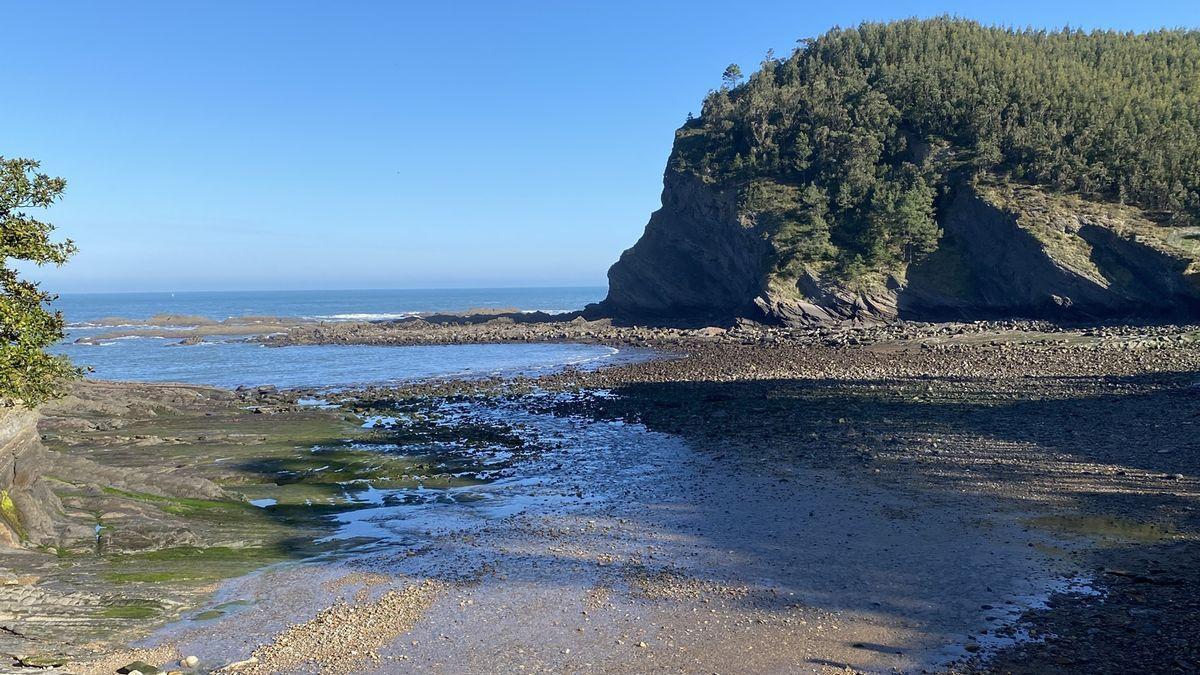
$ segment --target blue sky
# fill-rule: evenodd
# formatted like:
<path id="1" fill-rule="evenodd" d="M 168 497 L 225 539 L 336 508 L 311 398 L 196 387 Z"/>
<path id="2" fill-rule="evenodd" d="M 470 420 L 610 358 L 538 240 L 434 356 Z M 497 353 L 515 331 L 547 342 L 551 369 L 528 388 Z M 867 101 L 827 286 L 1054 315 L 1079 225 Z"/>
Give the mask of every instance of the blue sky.
<path id="1" fill-rule="evenodd" d="M 65 292 L 147 290 L 453 287 L 604 284 L 607 266 L 638 237 L 650 212 L 659 206 L 660 179 L 674 131 L 732 61 L 751 71 L 769 48 L 786 55 L 799 38 L 862 21 L 953 13 L 993 24 L 1141 29 L 1200 25 L 1200 12 L 1192 2 L 855 2 L 607 2 L 96 2 L 12 3 L 4 14 L 6 102 L 0 107 L 1 155 L 37 157 L 46 171 L 69 179 L 67 198 L 45 215 L 82 249 L 68 267 L 34 273 L 49 289 Z"/>

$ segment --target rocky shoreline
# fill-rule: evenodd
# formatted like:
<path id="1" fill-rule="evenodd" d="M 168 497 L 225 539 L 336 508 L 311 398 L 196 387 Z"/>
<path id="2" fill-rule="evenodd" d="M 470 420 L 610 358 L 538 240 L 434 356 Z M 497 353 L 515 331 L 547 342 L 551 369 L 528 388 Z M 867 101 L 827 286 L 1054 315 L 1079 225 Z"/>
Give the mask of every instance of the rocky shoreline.
<path id="1" fill-rule="evenodd" d="M 77 663 L 70 672 L 99 672 L 132 653 L 88 660 L 83 643 L 104 634 L 102 654 L 164 620 L 200 610 L 223 576 L 318 553 L 289 543 L 323 530 L 326 516 L 362 507 L 341 498 L 348 481 L 402 488 L 407 475 L 454 482 L 466 480 L 467 465 L 436 469 L 418 457 L 381 470 L 374 444 L 464 443 L 503 449 L 503 466 L 520 473 L 562 450 L 507 423 L 445 417 L 446 406 L 520 411 L 534 421 L 583 420 L 599 429 L 630 422 L 655 438 L 681 440 L 690 459 L 674 468 L 667 454 L 642 493 L 621 491 L 619 476 L 637 463 L 586 476 L 566 460 L 546 475 L 581 486 L 579 505 L 526 512 L 459 538 L 443 537 L 400 561 L 363 563 L 384 581 L 345 585 L 298 602 L 250 585 L 253 611 L 222 609 L 192 632 L 158 638 L 159 653 L 200 653 L 207 668 L 260 655 L 302 670 L 284 646 L 212 650 L 256 610 L 296 619 L 271 625 L 293 645 L 320 641 L 324 625 L 339 635 L 355 612 L 329 609 L 339 602 L 380 613 L 426 580 L 443 590 L 397 609 L 414 644 L 355 634 L 387 672 L 444 664 L 448 653 L 482 668 L 484 652 L 506 663 L 566 667 L 580 654 L 608 663 L 709 670 L 733 663 L 814 671 L 931 667 L 953 671 L 1026 672 L 1184 672 L 1200 663 L 1191 631 L 1197 619 L 1200 456 L 1193 425 L 1200 424 L 1200 328 L 1168 325 L 1092 327 L 1023 322 L 868 325 L 836 328 L 633 328 L 600 321 L 525 322 L 493 317 L 480 320 L 296 326 L 266 344 L 450 344 L 485 341 L 568 340 L 657 349 L 671 357 L 533 378 L 444 380 L 331 392 L 88 384 L 48 412 L 41 431 L 58 467 L 89 466 L 94 482 L 55 475 L 56 492 L 75 518 L 100 523 L 90 550 L 63 546 L 69 565 L 32 553 L 10 563 L 5 626 L 27 637 L 6 639 L 15 664 Z M 529 565 L 493 551 L 540 546 L 546 527 L 575 518 L 612 525 L 630 551 L 618 580 L 595 587 L 608 598 L 592 615 L 618 632 L 545 634 L 554 655 L 535 646 L 524 655 L 449 644 L 439 653 L 436 633 L 448 630 L 448 601 L 476 608 L 502 597 L 517 611 L 544 612 L 540 621 L 563 620 L 565 609 L 529 609 L 527 591 L 515 596 L 511 573 Z M 949 604 L 919 621 L 891 603 L 889 576 L 954 575 L 950 568 L 991 548 L 1011 563 L 979 572 L 992 586 L 1018 579 L 1087 578 L 1088 595 L 1067 587 L 1034 603 L 979 587 L 959 590 L 963 598 L 987 598 L 957 619 Z M 762 561 L 764 573 L 804 596 L 804 606 L 748 604 L 740 599 L 761 592 L 736 559 L 763 545 L 747 533 L 767 521 L 786 546 Z M 33 631 L 38 609 L 12 612 L 29 595 L 57 593 L 97 618 L 71 636 Z M 548 545 L 577 547 L 586 562 L 550 566 L 527 581 L 551 589 L 568 578 L 608 579 L 601 542 L 570 535 Z M 673 503 L 715 505 L 711 523 L 695 524 L 664 514 L 629 531 L 631 514 Z M 899 526 L 933 542 L 935 532 L 956 532 L 965 549 L 953 554 L 890 541 L 883 533 Z M 789 563 L 782 553 L 843 531 L 865 539 L 821 543 L 839 566 Z M 818 599 L 817 587 L 837 588 L 839 575 L 875 575 L 873 598 Z M 648 564 L 647 545 L 672 527 L 695 528 L 694 544 L 666 547 Z M 730 627 L 706 634 L 689 612 L 718 605 Z M 620 506 L 592 506 L 587 491 L 608 483 Z M 630 638 L 656 620 L 670 632 L 673 652 L 653 636 Z M 408 421 L 397 427 L 364 428 L 361 421 L 397 413 Z M 349 671 L 364 665 L 334 649 L 327 660 Z M 699 568 L 686 561 L 709 555 L 708 540 L 728 551 Z M 109 589 L 92 602 L 77 593 L 103 578 Z M 941 630 L 962 652 L 934 657 Z M 190 570 L 216 561 L 221 571 L 198 580 Z M 514 636 L 480 625 L 481 643 Z M 113 582 L 114 565 L 145 577 Z M 771 499 L 735 505 L 746 490 Z M 255 661 L 238 667 L 265 673 L 272 665 Z M 477 567 L 482 577 L 463 586 L 462 575 Z M 340 407 L 304 405 L 318 395 Z M 275 579 L 290 589 L 286 565 Z M 804 519 L 791 502 L 818 514 Z M 316 494 L 333 501 L 314 509 Z"/>
<path id="2" fill-rule="evenodd" d="M 590 415 L 634 420 L 684 438 L 697 447 L 736 448 L 740 454 L 844 470 L 916 495 L 954 488 L 975 490 L 1003 503 L 1036 504 L 1066 539 L 1092 541 L 1093 549 L 1073 553 L 1073 563 L 1096 574 L 1097 595 L 1054 599 L 1023 617 L 1024 630 L 1048 639 L 999 651 L 956 667 L 967 670 L 1125 672 L 1157 663 L 1165 672 L 1189 670 L 1200 661 L 1187 627 L 1200 618 L 1193 593 L 1200 565 L 1197 474 L 1200 457 L 1193 435 L 1194 414 L 1182 414 L 1180 406 L 1195 407 L 1200 365 L 1196 325 L 1075 326 L 1025 321 L 930 324 L 908 323 L 812 328 L 644 329 L 580 320 L 546 329 L 505 322 L 444 326 L 402 325 L 340 326 L 332 333 L 306 330 L 273 338 L 276 345 L 325 340 L 357 344 L 414 344 L 426 341 L 568 339 L 653 347 L 687 357 L 638 363 L 586 373 L 566 372 L 529 381 L 423 383 L 409 388 L 355 392 L 375 398 L 578 389 L 611 389 L 617 396 L 590 403 Z M 984 424 L 964 435 L 957 415 L 924 415 L 947 404 L 986 418 Z M 905 401 L 919 403 L 899 426 L 894 418 L 860 421 L 862 412 L 901 408 Z M 799 435 L 800 421 L 831 396 L 846 405 L 809 420 L 814 431 Z M 1020 429 L 1021 447 L 993 439 Z M 935 427 L 915 434 L 905 427 Z"/>

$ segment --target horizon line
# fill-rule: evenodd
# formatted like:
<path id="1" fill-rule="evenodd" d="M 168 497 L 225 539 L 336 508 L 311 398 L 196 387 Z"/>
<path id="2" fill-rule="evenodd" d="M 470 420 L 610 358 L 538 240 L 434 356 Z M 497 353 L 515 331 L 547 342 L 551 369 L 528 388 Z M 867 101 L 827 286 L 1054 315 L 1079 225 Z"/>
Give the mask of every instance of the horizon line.
<path id="1" fill-rule="evenodd" d="M 273 288 L 221 289 L 158 290 L 102 291 L 61 291 L 52 293 L 58 296 L 158 294 L 232 293 L 300 293 L 323 292 L 364 292 L 409 291 L 473 291 L 506 290 L 557 289 L 592 289 L 607 288 L 608 283 L 591 285 L 537 285 L 501 286 L 387 287 L 351 288 Z"/>

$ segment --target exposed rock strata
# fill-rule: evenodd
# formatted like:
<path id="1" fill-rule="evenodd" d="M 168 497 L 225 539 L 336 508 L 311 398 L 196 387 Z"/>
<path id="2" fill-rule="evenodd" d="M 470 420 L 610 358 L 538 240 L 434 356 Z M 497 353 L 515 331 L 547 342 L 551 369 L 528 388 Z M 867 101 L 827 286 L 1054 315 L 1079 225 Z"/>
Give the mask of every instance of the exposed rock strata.
<path id="1" fill-rule="evenodd" d="M 1195 316 L 1200 310 L 1200 255 L 1195 228 L 1170 228 L 1153 223 L 1135 209 L 1051 194 L 1037 188 L 996 183 L 963 181 L 939 204 L 938 221 L 943 233 L 937 252 L 914 266 L 881 279 L 843 281 L 809 267 L 791 279 L 772 272 L 770 234 L 738 207 L 737 186 L 715 187 L 690 174 L 667 170 L 661 208 L 653 214 L 642 237 L 609 271 L 610 292 L 604 301 L 588 309 L 588 317 L 607 316 L 630 322 L 706 322 L 742 319 L 789 325 L 851 321 L 861 322 L 1022 317 L 1077 320 L 1139 316 Z"/>
<path id="2" fill-rule="evenodd" d="M 44 480 L 44 475 L 49 466 L 47 451 L 40 441 L 37 425 L 39 416 L 35 411 L 14 407 L 0 408 L 0 547 L 15 547 L 29 545 L 50 545 L 56 542 L 61 533 L 62 505 Z"/>
<path id="3" fill-rule="evenodd" d="M 613 314 L 651 317 L 720 316 L 753 312 L 753 301 L 763 290 L 763 261 L 770 251 L 762 232 L 752 223 L 745 223 L 739 217 L 735 193 L 715 190 L 691 174 L 669 171 L 665 176 L 661 208 L 652 215 L 642 237 L 609 271 L 610 289 L 603 308 Z"/>

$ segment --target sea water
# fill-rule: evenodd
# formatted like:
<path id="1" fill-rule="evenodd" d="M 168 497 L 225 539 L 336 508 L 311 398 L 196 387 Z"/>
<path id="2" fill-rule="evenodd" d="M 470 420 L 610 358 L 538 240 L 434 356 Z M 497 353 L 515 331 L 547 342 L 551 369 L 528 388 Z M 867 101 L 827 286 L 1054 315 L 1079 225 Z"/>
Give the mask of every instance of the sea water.
<path id="1" fill-rule="evenodd" d="M 142 320 L 164 313 L 204 317 L 217 320 L 241 316 L 293 317 L 324 320 L 363 320 L 400 318 L 426 312 L 464 312 L 477 309 L 486 310 L 512 309 L 561 313 L 582 309 L 587 304 L 601 300 L 607 291 L 604 287 L 560 287 L 546 288 L 347 290 L 182 292 L 62 294 L 53 306 L 63 311 L 69 323 L 80 325 L 106 318 L 117 317 Z"/>
<path id="2" fill-rule="evenodd" d="M 99 379 L 190 383 L 227 387 L 273 385 L 283 387 L 336 387 L 367 384 L 389 384 L 432 377 L 540 374 L 571 366 L 589 369 L 630 356 L 610 347 L 576 344 L 508 344 L 420 346 L 307 345 L 288 347 L 265 347 L 238 337 L 208 337 L 199 345 L 180 346 L 178 338 L 124 337 L 92 343 L 76 343 L 77 338 L 98 335 L 113 328 L 97 324 L 114 317 L 143 321 L 159 314 L 198 316 L 218 321 L 237 316 L 296 317 L 329 321 L 387 319 L 425 313 L 514 308 L 523 311 L 568 312 L 603 298 L 604 288 L 561 288 L 226 292 L 98 294 L 65 294 L 53 305 L 64 312 L 69 337 L 53 350 L 92 370 L 91 377 Z"/>

